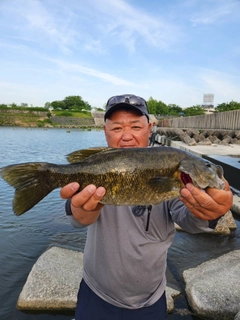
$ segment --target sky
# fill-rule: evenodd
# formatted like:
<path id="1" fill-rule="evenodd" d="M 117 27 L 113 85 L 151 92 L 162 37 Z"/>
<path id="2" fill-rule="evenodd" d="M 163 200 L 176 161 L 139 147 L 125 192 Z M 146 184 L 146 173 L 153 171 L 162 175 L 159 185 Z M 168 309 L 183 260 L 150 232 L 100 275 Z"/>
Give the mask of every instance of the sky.
<path id="1" fill-rule="evenodd" d="M 62 100 L 67 96 L 79 95 L 93 107 L 103 108 L 109 97 L 120 94 L 136 94 L 147 100 L 151 97 L 167 104 L 176 104 L 182 108 L 203 104 L 203 94 L 214 94 L 214 106 L 234 100 L 240 102 L 240 0 L 88 0 L 0 0 L 0 104 L 26 103 L 30 106 L 44 106 L 47 101 Z"/>

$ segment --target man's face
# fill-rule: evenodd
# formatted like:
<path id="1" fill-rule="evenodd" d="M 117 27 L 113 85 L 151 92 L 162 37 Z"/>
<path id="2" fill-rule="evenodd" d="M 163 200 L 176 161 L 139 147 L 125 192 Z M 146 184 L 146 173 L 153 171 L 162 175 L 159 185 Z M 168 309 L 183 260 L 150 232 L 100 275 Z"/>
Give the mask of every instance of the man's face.
<path id="1" fill-rule="evenodd" d="M 133 110 L 127 110 L 129 111 L 121 110 L 115 110 L 106 121 L 104 128 L 106 139 L 108 146 L 114 148 L 147 147 L 149 140 L 151 128 L 151 124 L 147 122 L 147 118 L 145 115 L 141 115 Z"/>

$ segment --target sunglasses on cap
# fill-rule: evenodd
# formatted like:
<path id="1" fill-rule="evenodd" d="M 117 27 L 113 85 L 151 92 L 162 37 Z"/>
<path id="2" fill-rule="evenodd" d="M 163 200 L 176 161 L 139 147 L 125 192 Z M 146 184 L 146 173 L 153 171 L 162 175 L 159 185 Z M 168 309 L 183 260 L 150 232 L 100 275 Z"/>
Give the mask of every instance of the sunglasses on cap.
<path id="1" fill-rule="evenodd" d="M 107 102 L 106 107 L 106 112 L 104 117 L 106 121 L 110 114 L 119 108 L 125 106 L 123 107 L 128 107 L 139 111 L 143 114 L 145 114 L 149 121 L 149 118 L 146 101 L 142 98 L 141 97 L 129 94 L 130 95 L 124 94 L 126 95 L 120 95 L 111 97 Z"/>

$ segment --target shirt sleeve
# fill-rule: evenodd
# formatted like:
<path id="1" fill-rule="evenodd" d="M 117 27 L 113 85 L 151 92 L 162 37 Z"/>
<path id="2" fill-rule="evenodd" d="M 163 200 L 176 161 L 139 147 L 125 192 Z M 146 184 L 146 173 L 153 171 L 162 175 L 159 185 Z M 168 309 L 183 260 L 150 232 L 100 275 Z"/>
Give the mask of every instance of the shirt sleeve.
<path id="1" fill-rule="evenodd" d="M 216 224 L 212 225 L 211 224 L 208 220 L 202 220 L 195 217 L 193 215 L 190 211 L 180 200 L 176 199 L 172 200 L 167 201 L 168 209 L 172 217 L 173 221 L 179 225 L 182 229 L 190 233 L 212 232 Z"/>
<path id="2" fill-rule="evenodd" d="M 69 221 L 72 226 L 76 228 L 83 228 L 87 227 L 87 226 L 80 223 L 80 222 L 75 219 L 73 215 L 69 216 L 71 215 L 67 215 Z"/>
<path id="3" fill-rule="evenodd" d="M 68 199 L 65 204 L 65 212 L 71 225 L 76 228 L 83 228 L 87 226 L 82 224 L 77 220 L 76 220 L 72 213 L 71 208 L 71 199 Z"/>

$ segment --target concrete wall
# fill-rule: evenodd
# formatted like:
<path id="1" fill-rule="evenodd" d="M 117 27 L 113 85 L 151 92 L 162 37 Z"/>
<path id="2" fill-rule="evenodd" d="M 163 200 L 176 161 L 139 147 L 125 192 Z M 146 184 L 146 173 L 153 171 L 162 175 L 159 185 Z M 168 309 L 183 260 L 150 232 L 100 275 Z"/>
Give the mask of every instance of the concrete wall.
<path id="1" fill-rule="evenodd" d="M 207 114 L 199 116 L 193 116 L 177 118 L 168 119 L 160 120 L 158 122 L 158 126 L 163 127 L 186 128 L 210 129 L 221 129 L 240 130 L 240 110 L 235 110 L 233 111 L 224 112 L 212 114 Z"/>

